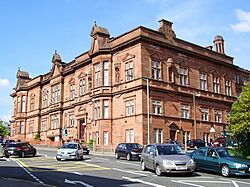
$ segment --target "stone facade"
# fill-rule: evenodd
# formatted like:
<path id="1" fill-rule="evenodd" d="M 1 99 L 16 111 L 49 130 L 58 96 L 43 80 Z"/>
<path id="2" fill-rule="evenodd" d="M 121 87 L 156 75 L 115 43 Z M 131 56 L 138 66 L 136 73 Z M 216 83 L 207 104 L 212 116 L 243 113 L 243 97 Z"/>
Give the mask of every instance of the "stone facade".
<path id="1" fill-rule="evenodd" d="M 66 141 L 78 141 L 86 143 L 94 140 L 94 146 L 97 150 L 110 151 L 114 149 L 119 142 L 136 142 L 147 145 L 148 137 L 150 142 L 164 142 L 169 138 L 179 140 L 182 144 L 185 140 L 198 138 L 208 141 L 221 135 L 228 123 L 226 117 L 230 110 L 231 105 L 241 91 L 242 85 L 249 79 L 249 72 L 233 64 L 233 58 L 225 55 L 223 37 L 216 36 L 214 42 L 216 51 L 212 51 L 212 46 L 202 47 L 177 38 L 172 28 L 172 23 L 165 20 L 160 20 L 160 28 L 156 31 L 141 26 L 117 37 L 110 37 L 108 30 L 98 26 L 94 23 L 91 33 L 91 45 L 90 50 L 76 57 L 71 62 L 65 63 L 57 52 L 53 55 L 51 70 L 47 73 L 30 79 L 28 72 L 19 69 L 17 73 L 17 83 L 13 93 L 13 114 L 11 122 L 11 135 L 13 139 L 53 146 L 58 146 Z M 149 101 L 149 113 L 147 105 Z"/>

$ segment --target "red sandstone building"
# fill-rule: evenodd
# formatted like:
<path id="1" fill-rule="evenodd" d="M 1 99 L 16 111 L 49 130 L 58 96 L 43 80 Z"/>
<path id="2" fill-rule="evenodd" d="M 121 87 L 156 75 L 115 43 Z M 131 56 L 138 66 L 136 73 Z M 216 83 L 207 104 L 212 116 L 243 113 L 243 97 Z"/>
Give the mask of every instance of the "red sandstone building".
<path id="1" fill-rule="evenodd" d="M 91 47 L 88 51 L 76 57 L 70 62 L 66 63 L 62 61 L 60 55 L 55 52 L 52 59 L 52 69 L 47 73 L 30 79 L 28 72 L 18 70 L 16 87 L 11 95 L 13 99 L 13 114 L 11 122 L 11 138 L 33 142 L 38 139 L 39 143 L 53 146 L 57 146 L 66 141 L 81 141 L 88 142 L 93 139 L 97 149 L 108 150 L 113 150 L 119 142 L 137 142 L 141 144 L 147 144 L 147 142 L 163 142 L 167 139 L 177 139 L 181 142 L 191 139 L 198 138 L 208 141 L 212 138 L 218 137 L 227 125 L 227 118 L 231 105 L 240 93 L 242 86 L 247 80 L 250 72 L 233 64 L 233 58 L 224 53 L 224 39 L 220 36 L 216 36 L 214 40 L 214 51 L 212 46 L 203 47 L 178 39 L 172 29 L 172 23 L 161 19 L 159 30 L 153 30 L 141 26 L 116 37 L 110 37 L 108 30 L 94 24 L 91 33 Z"/>

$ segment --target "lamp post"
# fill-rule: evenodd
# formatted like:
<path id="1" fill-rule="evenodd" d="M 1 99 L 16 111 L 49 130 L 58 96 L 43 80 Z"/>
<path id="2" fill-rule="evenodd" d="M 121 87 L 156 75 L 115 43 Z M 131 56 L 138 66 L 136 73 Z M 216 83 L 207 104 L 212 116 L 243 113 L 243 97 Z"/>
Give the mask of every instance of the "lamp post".
<path id="1" fill-rule="evenodd" d="M 197 131 L 196 116 L 196 96 L 199 96 L 201 95 L 199 94 L 196 95 L 196 93 L 194 90 L 193 95 L 193 104 L 194 110 L 193 108 L 194 112 L 194 120 L 193 118 L 194 122 L 194 133 L 195 137 L 194 135 L 195 138 L 193 139 L 197 139 Z"/>
<path id="2" fill-rule="evenodd" d="M 147 139 L 147 143 L 150 144 L 150 108 L 149 104 L 150 106 L 149 97 L 149 80 L 150 79 L 146 78 L 143 77 L 142 79 L 146 80 L 147 86 L 147 90 L 146 88 L 147 92 L 147 128 L 148 134 Z"/>

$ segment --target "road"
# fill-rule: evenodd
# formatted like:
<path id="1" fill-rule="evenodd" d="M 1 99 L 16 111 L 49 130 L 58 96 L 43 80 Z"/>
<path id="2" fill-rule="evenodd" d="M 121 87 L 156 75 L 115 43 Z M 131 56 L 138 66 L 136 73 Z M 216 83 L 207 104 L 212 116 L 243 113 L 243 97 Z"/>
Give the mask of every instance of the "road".
<path id="1" fill-rule="evenodd" d="M 1 176 L 13 178 L 23 179 L 42 184 L 46 184 L 52 186 L 69 186 L 74 187 L 78 186 L 93 187 L 114 187 L 118 186 L 135 187 L 148 187 L 152 186 L 157 187 L 169 187 L 173 186 L 178 187 L 192 186 L 201 187 L 212 187 L 216 186 L 223 187 L 245 187 L 250 185 L 250 179 L 241 177 L 236 177 L 224 178 L 217 174 L 213 173 L 196 172 L 192 177 L 169 175 L 158 177 L 154 172 L 148 171 L 141 171 L 139 161 L 129 161 L 122 159 L 117 160 L 113 155 L 102 154 L 86 155 L 82 161 L 56 161 L 55 157 L 56 153 L 55 151 L 44 151 L 40 150 L 38 156 L 34 157 L 28 157 L 24 158 L 12 157 L 6 161 L 0 162 L 1 166 L 0 171 Z M 8 172 L 3 172 L 4 169 Z"/>

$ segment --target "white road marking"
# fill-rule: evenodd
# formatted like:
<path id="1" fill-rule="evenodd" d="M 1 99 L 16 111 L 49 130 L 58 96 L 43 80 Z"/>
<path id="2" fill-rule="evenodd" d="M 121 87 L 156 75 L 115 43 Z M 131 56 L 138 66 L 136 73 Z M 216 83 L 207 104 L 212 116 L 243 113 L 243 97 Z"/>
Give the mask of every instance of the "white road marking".
<path id="1" fill-rule="evenodd" d="M 18 163 L 20 162 L 16 160 L 16 162 L 23 170 L 24 168 L 24 171 L 28 173 L 31 177 L 41 184 L 44 184 L 44 182 L 43 182 L 35 176 L 29 171 L 20 163 Z"/>
<path id="2" fill-rule="evenodd" d="M 182 184 L 194 186 L 199 187 L 204 187 L 206 186 L 198 185 L 194 184 L 180 181 L 172 180 L 170 181 Z"/>
<path id="3" fill-rule="evenodd" d="M 81 181 L 71 181 L 67 179 L 65 179 L 65 183 L 72 184 L 80 184 L 86 187 L 93 187 L 93 186 L 88 184 Z"/>
<path id="4" fill-rule="evenodd" d="M 129 165 L 138 166 L 140 165 L 137 164 L 129 163 L 121 161 L 117 161 L 117 162 Z"/>
<path id="5" fill-rule="evenodd" d="M 205 181 L 191 180 L 179 180 L 182 182 L 189 182 L 202 183 L 219 183 L 223 184 L 232 183 L 229 181 Z"/>
<path id="6" fill-rule="evenodd" d="M 109 161 L 109 159 L 101 158 L 96 157 L 95 159 L 106 160 L 104 161 Z"/>
<path id="7" fill-rule="evenodd" d="M 126 170 L 125 170 L 114 168 L 111 169 L 122 172 L 129 173 L 142 176 L 147 176 L 147 175 L 139 173 Z"/>
<path id="8" fill-rule="evenodd" d="M 165 187 L 165 186 L 158 184 L 153 183 L 144 181 L 139 179 L 130 178 L 122 176 L 124 177 L 121 178 L 134 182 L 138 182 L 144 184 L 151 185 L 149 186 L 161 187 Z"/>
<path id="9" fill-rule="evenodd" d="M 235 180 L 233 181 L 239 183 L 246 184 L 250 185 L 250 183 L 242 181 Z M 219 178 L 222 180 L 231 181 L 233 182 L 232 180 L 223 178 Z"/>
<path id="10" fill-rule="evenodd" d="M 237 183 L 236 182 L 232 180 L 232 184 L 233 183 L 235 187 L 239 187 Z"/>
<path id="11" fill-rule="evenodd" d="M 80 175 L 84 175 L 78 172 L 72 172 L 75 174 Z"/>

